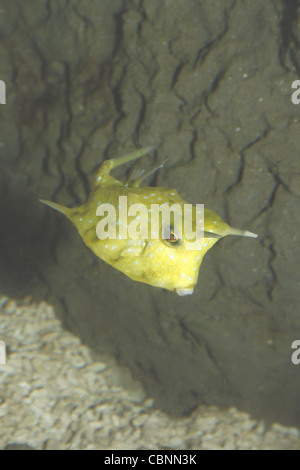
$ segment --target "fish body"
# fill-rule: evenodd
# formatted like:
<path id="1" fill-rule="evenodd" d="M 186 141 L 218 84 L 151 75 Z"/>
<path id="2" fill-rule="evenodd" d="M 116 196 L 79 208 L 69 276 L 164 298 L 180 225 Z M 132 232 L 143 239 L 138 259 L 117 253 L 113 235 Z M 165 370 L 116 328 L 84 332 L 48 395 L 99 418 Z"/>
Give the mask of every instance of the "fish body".
<path id="1" fill-rule="evenodd" d="M 85 204 L 74 208 L 68 208 L 56 203 L 44 200 L 40 201 L 64 214 L 75 226 L 86 245 L 101 259 L 134 280 L 176 292 L 180 295 L 192 294 L 198 279 L 199 269 L 205 254 L 220 238 L 229 235 L 256 237 L 253 233 L 232 228 L 227 224 L 214 212 L 206 209 L 199 211 L 197 207 L 187 203 L 181 198 L 175 189 L 169 189 L 161 187 L 139 187 L 145 176 L 124 184 L 109 173 L 119 165 L 135 160 L 152 151 L 154 147 L 147 147 L 118 159 L 105 160 L 95 176 L 94 190 Z M 178 213 L 185 214 L 184 210 L 188 206 L 192 227 L 196 233 L 198 216 L 203 218 L 203 230 L 200 236 L 195 238 L 195 243 L 191 250 L 190 240 L 186 239 L 182 229 L 174 225 L 174 216 L 168 223 L 165 229 L 163 220 L 159 219 L 159 230 L 155 233 L 151 232 L 151 219 L 154 205 L 163 205 L 170 207 L 176 207 Z M 99 221 L 105 218 L 99 219 L 99 215 L 105 207 L 111 208 L 113 220 L 111 236 L 105 239 L 105 233 L 99 236 Z M 141 226 L 141 212 L 136 212 L 133 216 L 128 212 L 125 219 L 121 210 L 126 199 L 126 210 L 136 204 L 143 205 L 147 220 Z M 133 224 L 136 228 L 135 237 L 129 237 L 126 231 Z M 112 220 L 109 218 L 106 223 L 107 228 Z M 122 229 L 127 235 L 122 238 L 121 233 Z"/>

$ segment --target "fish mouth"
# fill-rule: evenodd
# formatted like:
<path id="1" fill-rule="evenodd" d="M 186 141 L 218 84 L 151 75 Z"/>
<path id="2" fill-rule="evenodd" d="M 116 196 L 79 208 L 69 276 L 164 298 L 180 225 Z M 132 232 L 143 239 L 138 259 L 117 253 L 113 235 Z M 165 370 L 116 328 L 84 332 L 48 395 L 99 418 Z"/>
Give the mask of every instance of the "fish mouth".
<path id="1" fill-rule="evenodd" d="M 184 296 L 193 294 L 194 290 L 194 288 L 188 288 L 184 289 L 176 289 L 177 294 L 180 296 Z"/>

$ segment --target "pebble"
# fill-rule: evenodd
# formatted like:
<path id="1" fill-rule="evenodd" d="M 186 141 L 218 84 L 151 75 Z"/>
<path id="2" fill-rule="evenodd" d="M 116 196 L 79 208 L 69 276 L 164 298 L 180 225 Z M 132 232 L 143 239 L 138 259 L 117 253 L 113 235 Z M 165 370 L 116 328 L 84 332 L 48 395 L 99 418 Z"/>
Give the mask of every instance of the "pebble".
<path id="1" fill-rule="evenodd" d="M 235 409 L 221 410 L 216 407 L 201 406 L 189 416 L 181 419 L 174 419 L 154 408 L 154 400 L 150 397 L 146 398 L 141 386 L 134 380 L 128 389 L 123 389 L 116 378 L 122 375 L 120 367 L 101 358 L 95 362 L 88 348 L 79 339 L 63 329 L 56 317 L 52 307 L 44 302 L 35 305 L 30 298 L 26 298 L 23 304 L 2 295 L 0 303 L 1 336 L 10 348 L 6 365 L 0 365 L 0 416 L 1 420 L 0 435 L 0 449 L 25 446 L 35 449 L 60 450 L 67 449 L 87 450 L 98 449 L 190 449 L 277 449 L 300 449 L 300 431 L 295 428 L 287 428 L 277 423 L 267 428 L 266 424 L 252 419 L 245 413 Z"/>
<path id="2" fill-rule="evenodd" d="M 143 426 L 145 423 L 149 418 L 150 417 L 146 414 L 144 413 L 142 414 L 141 414 L 136 418 L 132 420 L 132 425 L 136 427 Z"/>
<path id="3" fill-rule="evenodd" d="M 3 305 L 2 310 L 7 314 L 11 314 L 16 311 L 16 306 L 17 306 L 15 301 L 13 300 L 7 300 L 1 305 Z"/>

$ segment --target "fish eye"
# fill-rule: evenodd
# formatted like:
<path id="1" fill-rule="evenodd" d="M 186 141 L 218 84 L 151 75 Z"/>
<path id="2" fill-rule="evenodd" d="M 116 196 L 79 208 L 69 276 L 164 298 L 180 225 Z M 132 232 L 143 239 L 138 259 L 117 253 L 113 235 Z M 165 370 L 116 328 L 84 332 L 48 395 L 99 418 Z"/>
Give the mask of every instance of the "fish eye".
<path id="1" fill-rule="evenodd" d="M 179 239 L 175 233 L 176 232 L 171 231 L 170 233 L 170 237 L 168 241 L 173 244 L 174 243 L 176 243 Z"/>
<path id="2" fill-rule="evenodd" d="M 173 227 L 166 227 L 164 230 L 163 235 L 163 239 L 168 246 L 172 247 L 177 246 L 179 245 L 181 241 L 175 231 Z"/>

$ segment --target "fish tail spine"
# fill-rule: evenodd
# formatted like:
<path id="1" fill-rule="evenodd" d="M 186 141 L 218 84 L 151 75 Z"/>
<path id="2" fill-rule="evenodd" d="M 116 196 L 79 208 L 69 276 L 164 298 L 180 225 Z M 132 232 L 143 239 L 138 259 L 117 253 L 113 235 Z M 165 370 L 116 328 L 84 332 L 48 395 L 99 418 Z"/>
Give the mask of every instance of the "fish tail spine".
<path id="1" fill-rule="evenodd" d="M 40 199 L 39 200 L 40 202 L 63 214 L 68 217 L 70 216 L 72 209 L 69 208 L 62 205 L 48 200 Z"/>

